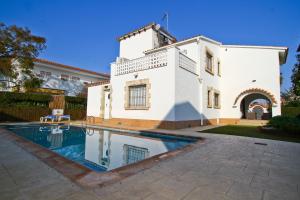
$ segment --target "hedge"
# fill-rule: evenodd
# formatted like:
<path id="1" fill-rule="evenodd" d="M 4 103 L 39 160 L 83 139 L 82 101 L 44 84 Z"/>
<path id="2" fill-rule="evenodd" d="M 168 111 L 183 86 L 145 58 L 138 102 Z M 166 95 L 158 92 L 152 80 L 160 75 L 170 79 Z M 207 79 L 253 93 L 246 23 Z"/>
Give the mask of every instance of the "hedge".
<path id="1" fill-rule="evenodd" d="M 71 116 L 71 120 L 84 120 L 86 116 L 86 108 L 82 109 L 81 109 L 75 108 L 77 109 L 66 109 L 64 110 L 64 114 L 69 114 Z"/>
<path id="2" fill-rule="evenodd" d="M 81 97 L 77 97 L 65 96 L 65 108 L 68 109 L 78 109 L 76 108 L 82 109 L 84 108 L 85 110 L 87 103 L 87 98 Z"/>
<path id="3" fill-rule="evenodd" d="M 275 128 L 279 130 L 281 130 L 287 133 L 294 134 L 299 134 L 300 132 L 300 118 L 295 117 L 281 116 L 276 116 L 272 118 L 271 118 L 269 122 L 268 121 L 268 126 L 274 127 Z"/>
<path id="4" fill-rule="evenodd" d="M 51 109 L 49 108 L 49 104 L 52 100 L 52 96 L 48 94 L 21 93 L 11 92 L 0 92 L 0 122 L 17 121 L 39 121 L 40 117 L 45 116 L 51 114 Z M 82 97 L 73 97 L 65 96 L 65 105 L 64 114 L 71 114 L 71 120 L 81 120 L 85 119 L 86 115 L 86 111 L 87 99 Z"/>
<path id="5" fill-rule="evenodd" d="M 37 106 L 48 107 L 50 100 L 51 102 L 52 97 L 51 95 L 45 94 L 40 94 L 26 93 L 6 92 L 0 92 L 0 106 L 3 107 L 7 107 L 19 105 L 22 106 Z"/>
<path id="6" fill-rule="evenodd" d="M 51 109 L 50 109 L 46 107 L 34 107 L 30 106 L 26 107 L 22 106 L 23 107 L 17 106 L 13 106 L 15 107 L 0 107 L 0 122 L 14 122 L 35 121 L 39 121 L 41 116 L 45 116 L 51 114 Z M 66 109 L 65 111 L 64 109 L 64 114 L 70 114 L 71 116 L 71 120 L 84 120 L 86 116 L 86 109 Z"/>
<path id="7" fill-rule="evenodd" d="M 45 107 L 33 107 L 31 106 L 27 107 L 21 106 L 23 107 L 15 106 L 13 107 L 0 107 L 0 120 L 1 122 L 24 121 L 39 121 L 39 120 L 41 116 L 45 116 L 51 113 L 51 111 L 49 108 Z"/>
<path id="8" fill-rule="evenodd" d="M 282 112 L 282 116 L 291 117 L 293 117 L 300 116 L 300 106 L 298 107 L 291 107 L 283 106 L 281 112 Z"/>

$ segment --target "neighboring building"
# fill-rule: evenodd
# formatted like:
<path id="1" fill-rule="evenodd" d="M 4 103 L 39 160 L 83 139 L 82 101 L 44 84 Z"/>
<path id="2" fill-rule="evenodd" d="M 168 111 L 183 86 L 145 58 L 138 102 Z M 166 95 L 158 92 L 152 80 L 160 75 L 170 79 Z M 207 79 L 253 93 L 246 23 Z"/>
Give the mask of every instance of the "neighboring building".
<path id="1" fill-rule="evenodd" d="M 146 26 L 129 33 L 119 38 L 120 46 L 120 53 L 115 62 L 111 64 L 111 79 L 109 84 L 95 84 L 88 88 L 88 101 L 87 116 L 91 116 L 96 123 L 105 120 L 105 123 L 138 126 L 146 128 L 180 128 L 199 125 L 224 123 L 231 124 L 238 122 L 242 118 L 250 118 L 247 116 L 257 119 L 281 114 L 280 93 L 280 65 L 285 64 L 288 47 L 234 45 L 226 45 L 203 36 L 197 36 L 177 42 L 177 39 L 154 22 Z M 252 108 L 253 102 L 261 102 L 267 109 Z M 248 114 L 258 111 L 252 115 Z"/>
<path id="2" fill-rule="evenodd" d="M 43 84 L 42 84 L 41 88 L 47 88 L 51 89 L 64 90 L 66 95 L 70 96 L 74 96 L 80 93 L 84 93 L 85 88 L 88 84 L 104 80 L 109 80 L 110 75 L 96 72 L 80 68 L 70 66 L 50 61 L 42 59 L 35 59 L 33 71 L 36 76 L 43 80 Z M 11 86 L 6 88 L 11 89 Z"/>

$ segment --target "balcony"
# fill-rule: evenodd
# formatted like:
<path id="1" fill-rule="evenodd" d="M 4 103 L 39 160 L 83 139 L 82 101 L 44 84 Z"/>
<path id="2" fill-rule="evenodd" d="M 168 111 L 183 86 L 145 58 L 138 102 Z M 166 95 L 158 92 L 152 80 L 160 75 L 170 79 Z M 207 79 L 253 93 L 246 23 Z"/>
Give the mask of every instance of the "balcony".
<path id="1" fill-rule="evenodd" d="M 114 63 L 112 66 L 114 68 L 113 73 L 116 76 L 118 76 L 132 73 L 142 71 L 158 68 L 165 67 L 169 64 L 172 63 L 176 63 L 176 67 L 180 67 L 198 76 L 196 62 L 184 54 L 180 52 L 177 48 L 174 47 L 169 49 L 160 51 L 155 53 L 152 53 L 142 57 L 136 59 L 123 61 L 123 62 Z M 170 62 L 170 58 L 171 60 L 173 62 Z M 178 62 L 174 61 L 178 60 Z"/>

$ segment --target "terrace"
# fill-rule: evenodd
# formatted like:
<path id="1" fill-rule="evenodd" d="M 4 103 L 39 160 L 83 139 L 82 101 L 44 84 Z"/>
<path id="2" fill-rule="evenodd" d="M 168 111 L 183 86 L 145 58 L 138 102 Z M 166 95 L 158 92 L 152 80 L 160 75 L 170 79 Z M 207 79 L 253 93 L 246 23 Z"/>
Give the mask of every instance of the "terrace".
<path id="1" fill-rule="evenodd" d="M 180 67 L 190 72 L 191 73 L 198 75 L 196 62 L 183 53 L 179 51 L 179 49 L 175 47 L 173 47 L 166 50 L 162 50 L 154 53 L 149 54 L 139 58 L 131 60 L 122 60 L 116 63 L 113 63 L 112 72 L 113 75 L 118 76 L 136 72 L 153 69 L 157 68 L 166 67 L 169 65 L 171 66 Z"/>
<path id="2" fill-rule="evenodd" d="M 77 183 L 81 176 L 77 174 L 85 173 L 82 169 L 74 167 L 71 163 L 63 164 L 61 159 L 36 149 L 30 151 L 39 154 L 38 158 L 25 150 L 28 144 L 18 142 L 19 140 L 1 129 L 0 140 L 1 161 L 0 170 L 1 177 L 0 182 L 1 198 L 6 199 L 22 198 L 29 199 L 182 199 L 186 200 L 199 199 L 299 199 L 300 162 L 297 158 L 300 152 L 300 144 L 252 138 L 199 133 L 199 127 L 176 131 L 163 131 L 167 133 L 189 136 L 205 137 L 206 141 L 197 148 L 162 161 L 150 168 L 141 171 L 129 177 L 108 185 L 99 185 L 91 187 L 83 187 Z M 49 167 L 49 163 L 58 165 L 62 171 Z M 76 178 L 70 180 L 61 174 L 67 174 Z M 267 145 L 257 145 L 263 142 Z M 42 160 L 47 160 L 47 164 Z"/>

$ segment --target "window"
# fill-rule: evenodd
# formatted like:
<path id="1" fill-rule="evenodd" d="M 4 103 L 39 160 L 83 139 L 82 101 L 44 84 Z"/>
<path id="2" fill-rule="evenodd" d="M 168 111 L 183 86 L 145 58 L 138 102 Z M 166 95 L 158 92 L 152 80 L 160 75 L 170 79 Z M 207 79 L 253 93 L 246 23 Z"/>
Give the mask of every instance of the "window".
<path id="1" fill-rule="evenodd" d="M 135 146 L 125 144 L 123 147 L 124 151 L 124 162 L 125 164 L 129 164 L 137 162 L 141 160 L 143 160 L 148 157 L 149 157 L 149 151 L 148 149 Z"/>
<path id="2" fill-rule="evenodd" d="M 207 106 L 208 108 L 212 108 L 212 89 L 209 88 L 207 91 Z"/>
<path id="3" fill-rule="evenodd" d="M 217 66 L 217 72 L 218 76 L 221 76 L 221 71 L 219 70 L 221 70 L 220 66 L 221 68 L 220 64 L 221 65 L 220 61 L 218 61 Z"/>
<path id="4" fill-rule="evenodd" d="M 140 107 L 146 107 L 146 85 L 144 84 L 142 85 L 129 86 L 129 107 L 137 108 Z"/>
<path id="5" fill-rule="evenodd" d="M 50 78 L 51 76 L 51 72 L 41 71 L 40 72 L 39 77 L 43 78 L 44 79 Z"/>
<path id="6" fill-rule="evenodd" d="M 80 78 L 75 76 L 72 76 L 72 81 L 80 81 Z"/>
<path id="7" fill-rule="evenodd" d="M 124 94 L 124 108 L 127 110 L 148 110 L 150 107 L 150 91 L 151 85 L 149 81 L 149 79 L 139 79 L 141 80 L 137 80 L 127 81 L 124 88 L 125 89 Z"/>
<path id="8" fill-rule="evenodd" d="M 63 74 L 61 74 L 61 80 L 66 81 L 70 80 L 69 79 L 69 75 Z"/>
<path id="9" fill-rule="evenodd" d="M 211 53 L 207 52 L 206 53 L 206 71 L 207 71 L 212 74 L 213 74 L 213 57 Z"/>
<path id="10" fill-rule="evenodd" d="M 214 108 L 215 108 L 219 109 L 220 107 L 220 94 L 218 92 L 214 92 Z"/>

